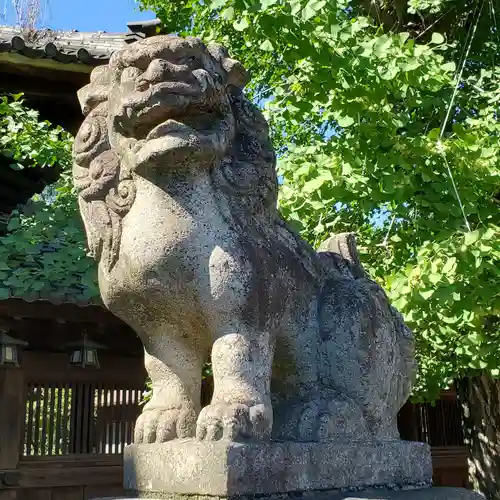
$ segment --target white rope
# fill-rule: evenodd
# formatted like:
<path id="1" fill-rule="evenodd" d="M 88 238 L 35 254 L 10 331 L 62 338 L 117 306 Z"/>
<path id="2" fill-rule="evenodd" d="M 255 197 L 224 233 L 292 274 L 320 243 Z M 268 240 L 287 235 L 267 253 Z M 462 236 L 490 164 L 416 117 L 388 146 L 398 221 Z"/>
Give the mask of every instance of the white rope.
<path id="1" fill-rule="evenodd" d="M 390 233 L 394 224 L 396 218 L 396 214 L 394 214 L 391 222 L 386 235 L 382 244 L 382 246 L 387 246 L 388 241 Z"/>
<path id="2" fill-rule="evenodd" d="M 493 1 L 489 0 L 490 9 L 493 22 L 497 39 L 498 40 L 500 40 L 500 35 L 498 31 L 498 26 L 496 13 Z M 493 72 L 495 72 L 496 67 L 495 62 L 495 51 L 493 54 L 493 65 L 492 63 L 493 68 Z"/>
<path id="3" fill-rule="evenodd" d="M 461 199 L 459 195 L 457 187 L 455 183 L 453 175 L 445 154 L 442 144 L 440 140 L 438 140 L 437 146 L 440 151 L 442 155 L 447 169 L 448 175 L 450 179 L 459 205 L 468 231 L 471 232 L 471 228 L 466 215 Z"/>
<path id="4" fill-rule="evenodd" d="M 463 73 L 472 44 L 477 28 L 479 19 L 485 2 L 485 0 L 482 3 L 472 31 L 472 35 L 469 42 L 462 64 L 461 68 L 457 76 L 456 81 L 455 87 L 452 95 L 445 118 L 440 131 L 439 140 L 441 140 L 444 134 L 445 129 L 449 119 L 451 112 L 460 84 Z"/>
<path id="5" fill-rule="evenodd" d="M 497 37 L 499 36 L 498 30 L 498 26 L 497 22 L 496 13 L 493 1 L 491 0 L 489 0 L 489 3 L 493 20 Z"/>
<path id="6" fill-rule="evenodd" d="M 456 8 L 456 5 L 454 5 L 443 14 L 436 20 L 421 32 L 416 38 L 417 39 L 421 37 L 422 36 L 433 27 L 438 23 L 447 15 L 454 9 Z"/>
<path id="7" fill-rule="evenodd" d="M 483 0 L 477 16 L 475 24 L 474 24 L 468 46 L 465 52 L 461 67 L 456 78 L 456 84 L 442 125 L 437 143 L 437 147 L 443 158 L 446 166 L 448 175 L 452 184 L 453 189 L 458 202 L 467 228 L 470 233 L 471 229 L 468 221 L 451 169 L 448 163 L 444 149 L 441 140 L 443 136 L 450 117 L 451 113 L 462 78 L 465 67 L 476 32 L 481 14 L 484 6 L 485 0 Z"/>
<path id="8" fill-rule="evenodd" d="M 377 244 L 376 246 L 383 247 L 387 247 L 389 236 L 393 226 L 396 218 L 396 214 L 393 215 L 393 216 L 387 232 L 382 243 Z"/>

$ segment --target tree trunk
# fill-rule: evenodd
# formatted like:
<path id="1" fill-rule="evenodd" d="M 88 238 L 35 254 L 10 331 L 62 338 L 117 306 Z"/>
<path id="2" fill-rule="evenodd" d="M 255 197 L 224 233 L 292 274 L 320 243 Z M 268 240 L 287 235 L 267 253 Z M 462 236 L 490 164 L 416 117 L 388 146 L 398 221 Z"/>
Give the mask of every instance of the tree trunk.
<path id="1" fill-rule="evenodd" d="M 468 461 L 470 486 L 476 491 L 482 493 L 487 500 L 500 500 L 500 380 L 495 379 L 488 375 L 484 374 L 479 376 L 463 379 L 458 385 L 458 392 L 463 415 L 465 445 L 468 449 Z"/>

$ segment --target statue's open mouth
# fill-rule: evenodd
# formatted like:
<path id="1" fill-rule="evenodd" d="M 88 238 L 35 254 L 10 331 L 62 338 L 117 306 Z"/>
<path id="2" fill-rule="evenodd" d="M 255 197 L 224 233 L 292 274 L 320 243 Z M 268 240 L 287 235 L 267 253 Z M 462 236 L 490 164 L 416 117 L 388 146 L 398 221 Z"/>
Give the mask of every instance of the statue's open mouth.
<path id="1" fill-rule="evenodd" d="M 210 132 L 216 125 L 222 115 L 216 110 L 215 106 L 207 104 L 206 99 L 198 85 L 181 82 L 165 82 L 153 86 L 143 91 L 137 91 L 127 95 L 117 115 L 119 128 L 124 136 L 133 137 L 139 140 L 144 139 L 149 140 L 156 139 L 169 134 L 187 132 L 195 130 L 199 132 Z"/>

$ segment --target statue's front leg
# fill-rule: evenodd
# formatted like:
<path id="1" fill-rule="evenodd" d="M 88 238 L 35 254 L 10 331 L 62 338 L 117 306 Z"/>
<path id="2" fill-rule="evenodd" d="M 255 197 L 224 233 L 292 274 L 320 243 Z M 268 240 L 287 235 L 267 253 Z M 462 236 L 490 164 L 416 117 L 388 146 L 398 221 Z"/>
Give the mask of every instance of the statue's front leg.
<path id="1" fill-rule="evenodd" d="M 164 345 L 162 349 L 158 349 L 157 356 L 145 352 L 145 365 L 152 383 L 152 398 L 145 406 L 136 424 L 134 436 L 135 443 L 165 442 L 178 438 L 194 437 L 199 407 L 202 358 L 199 353 L 191 352 L 186 348 L 182 348 L 181 344 L 164 337 Z"/>
<path id="2" fill-rule="evenodd" d="M 197 426 L 197 439 L 214 440 L 256 440 L 269 439 L 272 428 L 272 409 L 270 399 L 270 385 L 273 354 L 273 343 L 269 333 L 255 333 L 249 334 L 226 334 L 215 340 L 212 351 L 212 362 L 214 381 L 214 394 L 211 404 L 203 409 L 199 416 Z"/>

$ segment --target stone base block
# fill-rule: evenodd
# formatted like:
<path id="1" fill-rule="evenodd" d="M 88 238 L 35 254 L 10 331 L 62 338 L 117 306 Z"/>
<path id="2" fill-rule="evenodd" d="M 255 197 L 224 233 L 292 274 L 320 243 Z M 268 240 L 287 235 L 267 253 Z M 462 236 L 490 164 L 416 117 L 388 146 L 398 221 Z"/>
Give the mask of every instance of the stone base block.
<path id="1" fill-rule="evenodd" d="M 484 500 L 484 496 L 468 490 L 452 488 L 427 488 L 423 489 L 397 491 L 384 489 L 370 490 L 362 492 L 350 493 L 342 492 L 313 492 L 300 495 L 300 500 Z M 261 500 L 299 500 L 298 495 L 290 495 L 284 494 L 261 497 Z M 228 497 L 216 497 L 195 495 L 191 500 L 221 500 Z M 144 497 L 116 497 L 118 498 L 94 499 L 95 500 L 144 500 Z M 163 497 L 167 500 L 187 500 L 187 496 L 168 494 Z M 237 497 L 241 499 L 245 497 Z"/>
<path id="2" fill-rule="evenodd" d="M 329 492 L 313 492 L 300 495 L 300 499 L 295 495 L 274 495 L 261 497 L 261 500 L 484 500 L 483 496 L 468 490 L 451 488 L 427 488 L 408 491 L 397 491 L 382 489 L 353 493 Z M 216 497 L 196 495 L 188 500 L 221 500 L 228 497 Z M 163 497 L 166 500 L 187 500 L 187 496 L 168 494 Z M 143 500 L 143 497 L 127 497 L 123 498 L 118 498 L 96 499 L 94 500 Z M 237 497 L 241 499 L 245 497 Z"/>
<path id="3" fill-rule="evenodd" d="M 325 498 L 315 498 L 310 500 L 484 500 L 483 496 L 469 490 L 452 488 L 428 488 L 409 491 L 401 491 L 397 492 L 393 491 L 382 490 L 360 493 L 341 494 L 340 496 L 332 495 L 325 496 Z"/>
<path id="4" fill-rule="evenodd" d="M 172 495 L 193 495 L 223 497 L 282 494 L 318 491 L 322 490 L 365 489 L 372 487 L 413 487 L 430 485 L 432 477 L 432 465 L 429 447 L 422 443 L 398 441 L 378 443 L 338 443 L 334 442 L 316 443 L 281 442 L 255 443 L 237 443 L 225 441 L 201 442 L 194 440 L 177 440 L 166 443 L 131 445 L 124 450 L 124 488 L 130 493 L 145 497 L 162 497 Z"/>

